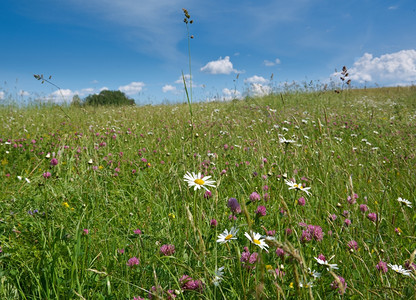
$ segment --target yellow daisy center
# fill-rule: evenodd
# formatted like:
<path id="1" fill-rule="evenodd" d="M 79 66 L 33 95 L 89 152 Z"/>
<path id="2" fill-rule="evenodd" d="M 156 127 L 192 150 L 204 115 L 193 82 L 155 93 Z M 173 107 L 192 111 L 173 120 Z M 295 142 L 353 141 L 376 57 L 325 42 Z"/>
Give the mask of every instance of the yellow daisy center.
<path id="1" fill-rule="evenodd" d="M 234 236 L 232 234 L 228 234 L 225 238 L 225 240 L 229 240 Z"/>
<path id="2" fill-rule="evenodd" d="M 262 244 L 261 243 L 259 240 L 255 239 L 253 239 L 253 242 L 258 245 Z"/>
<path id="3" fill-rule="evenodd" d="M 205 183 L 204 180 L 200 179 L 195 179 L 194 182 L 199 185 L 203 185 Z"/>

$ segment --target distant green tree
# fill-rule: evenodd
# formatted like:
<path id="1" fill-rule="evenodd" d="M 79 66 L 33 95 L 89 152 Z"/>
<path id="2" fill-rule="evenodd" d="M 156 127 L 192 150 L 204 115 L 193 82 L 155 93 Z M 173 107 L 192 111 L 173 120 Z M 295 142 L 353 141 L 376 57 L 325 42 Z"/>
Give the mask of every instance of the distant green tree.
<path id="1" fill-rule="evenodd" d="M 135 104 L 134 100 L 127 97 L 123 92 L 119 91 L 102 90 L 99 94 L 92 94 L 86 97 L 85 100 L 85 105 L 99 106 L 100 105 L 112 105 L 116 106 L 127 105 L 133 105 Z"/>
<path id="2" fill-rule="evenodd" d="M 82 102 L 81 104 L 81 99 L 78 95 L 74 95 L 71 102 L 71 106 L 77 106 L 77 107 L 81 106 Z"/>

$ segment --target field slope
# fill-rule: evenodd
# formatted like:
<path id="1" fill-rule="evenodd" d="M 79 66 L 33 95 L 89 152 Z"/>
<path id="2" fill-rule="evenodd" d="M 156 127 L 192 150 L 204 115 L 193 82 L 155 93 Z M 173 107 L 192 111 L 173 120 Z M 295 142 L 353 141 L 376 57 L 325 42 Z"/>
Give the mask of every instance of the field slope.
<path id="1" fill-rule="evenodd" d="M 346 297 L 352 299 L 408 299 L 416 295 L 416 200 L 415 196 L 416 154 L 416 87 L 409 87 L 308 93 L 288 93 L 228 102 L 193 103 L 193 123 L 186 104 L 158 106 L 97 108 L 91 107 L 1 107 L 0 114 L 3 124 L 0 130 L 0 299 L 138 299 L 142 298 L 165 299 L 333 299 Z M 183 179 L 188 171 L 191 178 Z"/>

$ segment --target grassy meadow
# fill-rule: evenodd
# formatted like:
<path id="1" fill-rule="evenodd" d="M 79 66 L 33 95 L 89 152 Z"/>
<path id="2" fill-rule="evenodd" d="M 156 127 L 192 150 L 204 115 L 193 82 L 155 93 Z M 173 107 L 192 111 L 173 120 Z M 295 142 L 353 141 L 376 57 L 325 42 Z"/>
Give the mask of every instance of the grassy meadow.
<path id="1" fill-rule="evenodd" d="M 416 157 L 416 86 L 407 87 L 306 93 L 294 92 L 227 102 L 192 103 L 193 124 L 187 104 L 134 107 L 0 107 L 3 125 L 0 129 L 0 299 L 344 299 L 411 299 L 416 293 L 416 199 L 415 195 Z"/>

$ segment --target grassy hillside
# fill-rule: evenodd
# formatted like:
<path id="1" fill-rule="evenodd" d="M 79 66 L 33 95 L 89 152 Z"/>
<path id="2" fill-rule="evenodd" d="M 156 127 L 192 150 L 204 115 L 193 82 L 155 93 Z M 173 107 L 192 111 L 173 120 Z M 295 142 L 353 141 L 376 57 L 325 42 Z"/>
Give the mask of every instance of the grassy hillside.
<path id="1" fill-rule="evenodd" d="M 258 299 L 410 298 L 416 294 L 416 226 L 415 199 L 416 151 L 416 89 L 409 87 L 344 91 L 339 94 L 328 92 L 282 94 L 238 101 L 193 104 L 193 125 L 187 105 L 98 108 L 55 107 L 29 108 L 1 107 L 0 114 L 4 125 L 0 129 L 0 294 L 2 299 L 135 299 L 145 298 L 210 299 Z M 201 173 L 203 177 L 190 179 L 196 190 L 183 179 L 187 172 Z"/>

